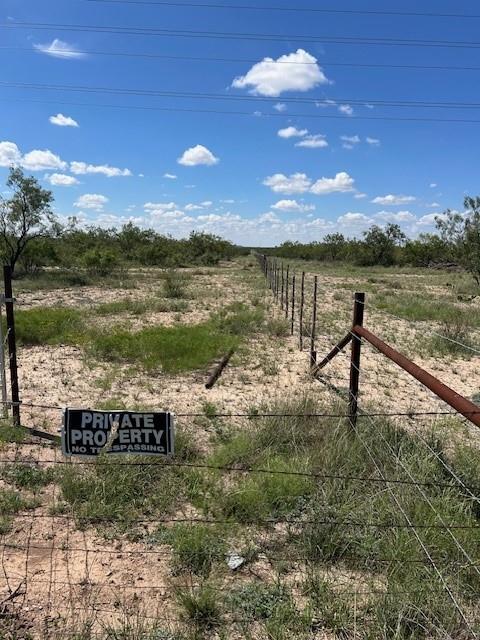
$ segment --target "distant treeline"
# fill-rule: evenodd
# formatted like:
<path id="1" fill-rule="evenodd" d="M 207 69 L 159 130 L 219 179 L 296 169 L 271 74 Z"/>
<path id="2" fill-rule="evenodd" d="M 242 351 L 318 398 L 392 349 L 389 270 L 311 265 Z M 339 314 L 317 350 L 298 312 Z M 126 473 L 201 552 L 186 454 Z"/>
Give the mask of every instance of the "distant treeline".
<path id="1" fill-rule="evenodd" d="M 462 264 L 458 244 L 436 234 L 421 234 L 417 239 L 408 239 L 396 224 L 389 224 L 384 229 L 374 225 L 365 233 L 363 239 L 350 239 L 339 233 L 329 234 L 321 241 L 303 243 L 288 241 L 275 248 L 260 248 L 259 252 L 284 258 L 322 261 L 329 262 L 345 262 L 363 266 L 373 266 L 377 265 L 388 266 L 397 265 L 402 266 L 407 265 L 421 267 L 431 267 L 449 264 Z"/>
<path id="2" fill-rule="evenodd" d="M 243 251 L 231 243 L 217 236 L 205 233 L 192 232 L 188 238 L 179 240 L 159 234 L 152 230 L 144 230 L 130 223 L 120 229 L 95 227 L 83 228 L 74 227 L 66 229 L 56 237 L 49 236 L 37 237 L 28 244 L 18 261 L 18 274 L 26 273 L 31 274 L 45 267 L 82 268 L 96 275 L 107 275 L 123 267 L 136 266 L 180 267 L 198 265 L 215 265 L 221 260 L 230 259 Z"/>

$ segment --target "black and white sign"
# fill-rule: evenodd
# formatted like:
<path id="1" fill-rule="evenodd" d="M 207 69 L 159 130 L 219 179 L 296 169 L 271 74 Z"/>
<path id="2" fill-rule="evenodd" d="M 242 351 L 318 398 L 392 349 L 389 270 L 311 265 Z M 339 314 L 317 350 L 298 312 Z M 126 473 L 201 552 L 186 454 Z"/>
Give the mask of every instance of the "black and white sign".
<path id="1" fill-rule="evenodd" d="M 164 455 L 172 455 L 174 451 L 174 425 L 173 414 L 166 412 L 98 411 L 94 410 L 72 409 L 66 408 L 64 414 L 64 422 L 62 432 L 62 449 L 64 454 L 68 456 L 94 456 L 102 453 L 115 454 Z"/>

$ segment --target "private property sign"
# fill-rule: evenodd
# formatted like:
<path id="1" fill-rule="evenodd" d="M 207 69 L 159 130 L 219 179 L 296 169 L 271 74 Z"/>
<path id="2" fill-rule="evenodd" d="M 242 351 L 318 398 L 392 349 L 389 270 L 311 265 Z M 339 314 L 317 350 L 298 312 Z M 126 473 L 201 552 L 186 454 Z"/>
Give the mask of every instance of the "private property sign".
<path id="1" fill-rule="evenodd" d="M 65 456 L 94 456 L 104 453 L 112 454 L 169 455 L 173 454 L 174 448 L 174 426 L 173 413 L 163 412 L 103 411 L 66 408 L 64 414 L 64 419 L 62 431 L 62 449 Z"/>

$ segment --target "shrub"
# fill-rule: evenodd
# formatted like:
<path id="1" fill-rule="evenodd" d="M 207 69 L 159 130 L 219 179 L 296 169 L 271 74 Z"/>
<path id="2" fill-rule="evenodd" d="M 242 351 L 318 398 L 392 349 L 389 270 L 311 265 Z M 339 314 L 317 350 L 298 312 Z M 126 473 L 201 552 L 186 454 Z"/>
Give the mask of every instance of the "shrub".
<path id="1" fill-rule="evenodd" d="M 168 298 L 184 298 L 188 297 L 187 287 L 190 277 L 185 273 L 180 272 L 173 269 L 166 271 L 164 281 L 164 295 Z"/>
<path id="2" fill-rule="evenodd" d="M 88 274 L 95 276 L 102 276 L 102 277 L 110 275 L 120 268 L 121 262 L 118 254 L 114 250 L 104 247 L 106 248 L 93 248 L 86 251 L 81 258 L 81 264 L 86 270 Z"/>

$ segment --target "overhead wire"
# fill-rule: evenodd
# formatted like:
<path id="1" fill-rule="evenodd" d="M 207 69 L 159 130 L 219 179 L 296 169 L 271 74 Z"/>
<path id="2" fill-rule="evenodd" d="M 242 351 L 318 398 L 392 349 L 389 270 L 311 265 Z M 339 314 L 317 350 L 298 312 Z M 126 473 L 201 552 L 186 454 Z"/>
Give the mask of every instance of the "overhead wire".
<path id="1" fill-rule="evenodd" d="M 457 41 L 414 39 L 400 39 L 376 37 L 341 36 L 302 34 L 284 34 L 189 30 L 162 29 L 153 27 L 137 26 L 72 24 L 62 23 L 48 23 L 18 21 L 14 22 L 0 22 L 0 28 L 11 29 L 22 29 L 85 32 L 164 37 L 217 39 L 233 41 L 244 41 L 289 42 L 293 40 L 299 40 L 310 43 L 320 42 L 334 44 L 372 46 L 399 46 L 403 47 L 473 49 L 480 48 L 480 41 Z"/>
<path id="2" fill-rule="evenodd" d="M 404 64 L 399 64 L 348 62 L 337 62 L 326 60 L 307 61 L 268 59 L 268 65 L 308 66 L 335 67 L 370 68 L 375 69 L 395 69 L 437 71 L 480 71 L 480 66 L 463 66 Z M 71 49 L 63 48 L 62 53 L 68 54 L 122 57 L 168 60 L 170 62 L 202 62 L 255 64 L 259 62 L 258 58 L 210 57 L 199 55 L 194 56 L 162 54 L 143 52 L 111 51 L 105 51 L 82 49 Z M 35 54 L 40 52 L 33 47 L 0 46 L 0 51 L 7 50 L 20 51 Z"/>

